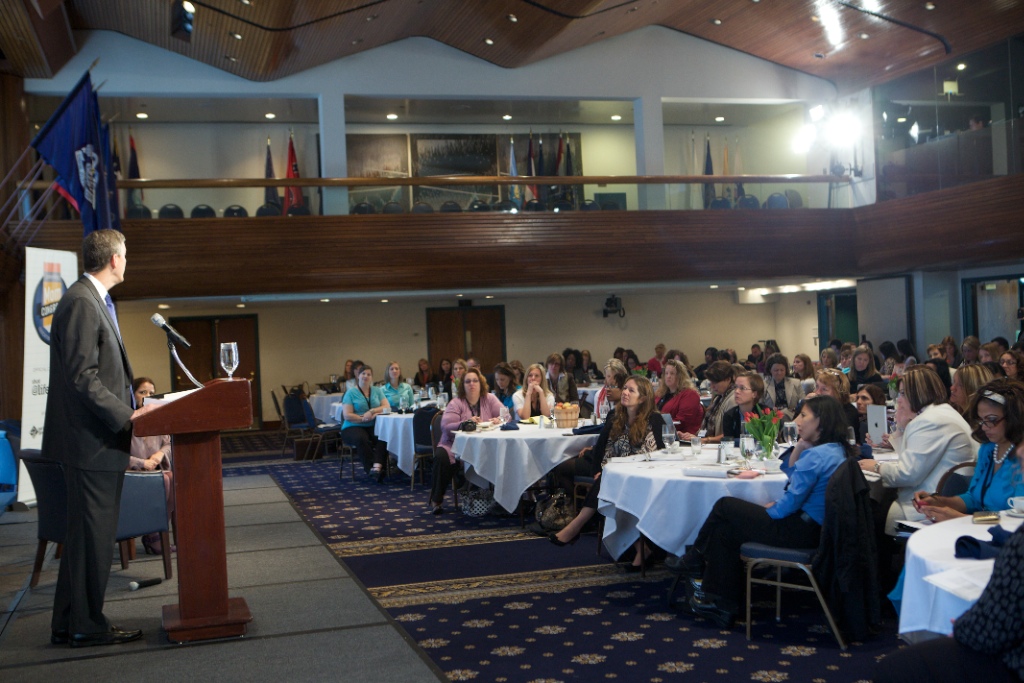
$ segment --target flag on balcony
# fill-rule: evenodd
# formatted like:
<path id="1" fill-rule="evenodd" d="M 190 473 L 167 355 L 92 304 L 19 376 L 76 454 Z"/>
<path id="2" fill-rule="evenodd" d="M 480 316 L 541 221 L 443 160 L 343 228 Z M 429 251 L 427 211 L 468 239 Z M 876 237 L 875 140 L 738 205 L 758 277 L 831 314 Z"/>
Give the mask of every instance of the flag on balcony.
<path id="1" fill-rule="evenodd" d="M 110 130 L 109 124 L 101 124 L 101 138 L 105 164 L 106 182 L 102 185 L 105 189 L 107 199 L 104 205 L 110 215 L 108 221 L 110 228 L 120 229 L 120 212 L 117 185 L 117 175 L 120 164 L 112 150 Z"/>
<path id="2" fill-rule="evenodd" d="M 704 175 L 713 177 L 714 173 L 710 145 L 710 138 L 706 135 L 705 149 Z M 715 198 L 715 187 L 713 183 L 704 183 L 703 198 L 703 205 L 705 209 L 710 208 L 712 202 Z"/>
<path id="3" fill-rule="evenodd" d="M 737 137 L 734 141 L 733 174 L 738 175 L 742 175 L 739 142 Z M 745 192 L 744 184 L 738 181 L 735 185 L 735 196 L 738 202 L 740 197 L 744 196 Z"/>
<path id="4" fill-rule="evenodd" d="M 136 147 L 133 136 L 129 132 L 130 154 L 128 172 L 128 180 L 141 178 Z M 144 196 L 144 192 L 140 189 L 129 189 L 127 193 L 127 206 L 130 207 L 143 204 Z"/>
<path id="5" fill-rule="evenodd" d="M 534 155 L 533 138 L 531 131 L 529 139 L 527 158 L 527 171 L 526 175 L 532 177 L 537 175 L 536 163 Z M 527 185 L 525 193 L 525 201 L 528 202 L 535 199 L 539 199 L 539 194 L 536 185 Z"/>
<path id="6" fill-rule="evenodd" d="M 522 209 L 523 195 L 521 185 L 509 185 L 508 198 L 518 209 Z M 518 176 L 517 164 L 514 147 L 514 138 L 510 137 L 509 156 L 509 174 L 512 178 Z"/>
<path id="7" fill-rule="evenodd" d="M 558 140 L 558 147 L 552 175 L 561 176 L 565 176 L 564 163 L 564 141 L 562 133 L 559 131 Z M 559 185 L 551 185 L 548 190 L 554 195 L 556 199 L 563 199 L 564 188 Z"/>
<path id="8" fill-rule="evenodd" d="M 91 86 L 91 75 L 87 71 L 30 144 L 56 172 L 55 184 L 58 192 L 80 213 L 85 234 L 103 228 L 119 228 L 118 217 L 111 212 L 109 186 L 113 181 L 109 140 L 103 133 L 97 98 Z"/>
<path id="9" fill-rule="evenodd" d="M 277 187 L 268 187 L 265 188 L 264 203 L 281 207 L 281 201 Z M 273 165 L 270 142 L 270 138 L 268 136 L 267 143 L 265 169 L 265 179 L 271 179 L 276 178 Z"/>
<path id="10" fill-rule="evenodd" d="M 579 175 L 571 149 L 571 139 L 567 135 L 565 151 L 565 176 L 575 177 Z M 574 209 L 578 207 L 578 200 L 582 193 L 577 191 L 581 188 L 573 185 L 567 185 L 565 188 L 565 199 L 573 204 Z"/>
<path id="11" fill-rule="evenodd" d="M 285 189 L 283 213 L 287 214 L 290 207 L 304 206 L 304 199 L 300 187 L 296 186 L 292 186 Z M 286 178 L 300 178 L 293 141 L 293 137 L 290 133 L 289 142 Z"/>
<path id="12" fill-rule="evenodd" d="M 542 136 L 538 135 L 538 151 L 536 173 L 537 176 L 545 176 L 545 171 L 543 149 L 543 141 Z M 547 186 L 541 184 L 537 185 L 538 194 L 537 199 L 546 205 L 548 194 Z"/>

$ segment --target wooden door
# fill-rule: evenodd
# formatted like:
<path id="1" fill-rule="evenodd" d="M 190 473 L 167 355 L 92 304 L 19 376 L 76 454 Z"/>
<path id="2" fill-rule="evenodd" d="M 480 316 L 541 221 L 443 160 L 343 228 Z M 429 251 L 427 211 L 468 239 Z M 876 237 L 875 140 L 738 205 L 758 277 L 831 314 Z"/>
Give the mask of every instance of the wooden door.
<path id="1" fill-rule="evenodd" d="M 442 358 L 450 359 L 476 357 L 485 373 L 489 373 L 495 364 L 505 359 L 504 306 L 432 308 L 427 309 L 428 350 L 431 367 L 436 368 Z"/>
<path id="2" fill-rule="evenodd" d="M 171 324 L 192 344 L 190 349 L 178 349 L 178 353 L 185 365 L 200 382 L 204 383 L 214 378 L 228 376 L 220 366 L 219 350 L 221 342 L 237 342 L 239 351 L 239 365 L 233 376 L 248 378 L 252 383 L 254 422 L 256 428 L 262 428 L 262 396 L 259 372 L 258 324 L 256 315 L 184 318 L 171 318 Z M 173 391 L 193 388 L 192 384 L 171 358 Z"/>

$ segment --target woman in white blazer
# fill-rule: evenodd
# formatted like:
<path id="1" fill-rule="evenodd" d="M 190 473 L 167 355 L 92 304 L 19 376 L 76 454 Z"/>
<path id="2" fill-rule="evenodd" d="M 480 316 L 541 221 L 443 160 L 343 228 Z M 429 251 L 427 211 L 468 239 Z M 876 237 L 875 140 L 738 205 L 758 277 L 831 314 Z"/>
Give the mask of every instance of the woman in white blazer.
<path id="1" fill-rule="evenodd" d="M 954 465 L 975 460 L 979 446 L 971 437 L 971 428 L 958 411 L 946 402 L 944 387 L 935 370 L 926 365 L 916 365 L 907 369 L 903 375 L 896 403 L 897 432 L 889 435 L 890 443 L 898 455 L 896 462 L 880 462 L 869 459 L 859 461 L 863 470 L 876 472 L 886 487 L 897 489 L 897 498 L 890 508 L 885 525 L 885 532 L 894 536 L 896 522 L 902 520 L 919 521 L 925 518 L 913 505 L 914 492 L 921 490 L 935 492 L 942 475 Z"/>
<path id="2" fill-rule="evenodd" d="M 796 409 L 799 403 L 804 397 L 804 392 L 800 380 L 789 376 L 789 363 L 787 358 L 780 353 L 775 353 L 768 358 L 765 365 L 765 393 L 760 402 L 766 407 L 782 410 L 786 421 L 792 421 L 796 413 Z M 780 387 L 784 396 L 782 401 L 779 400 Z"/>

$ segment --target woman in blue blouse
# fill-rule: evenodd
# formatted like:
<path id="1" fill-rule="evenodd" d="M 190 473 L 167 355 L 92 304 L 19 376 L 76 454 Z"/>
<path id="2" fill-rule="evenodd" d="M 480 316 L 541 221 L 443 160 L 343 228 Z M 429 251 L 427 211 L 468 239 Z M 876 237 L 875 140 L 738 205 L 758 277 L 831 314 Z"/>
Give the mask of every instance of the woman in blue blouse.
<path id="1" fill-rule="evenodd" d="M 847 423 L 842 406 L 835 398 L 819 396 L 807 400 L 796 420 L 800 438 L 814 445 L 803 452 L 790 475 L 790 481 L 782 498 L 765 506 L 730 497 L 719 498 L 704 523 L 693 545 L 677 566 L 687 577 L 688 611 L 709 619 L 722 628 L 729 628 L 736 617 L 744 594 L 744 566 L 738 554 L 743 543 L 754 541 L 776 546 L 795 548 L 817 547 L 825 511 L 825 496 L 829 477 L 848 458 Z"/>
<path id="2" fill-rule="evenodd" d="M 1011 379 L 1001 378 L 990 381 L 979 389 L 974 396 L 969 413 L 975 426 L 972 437 L 984 445 L 979 448 L 977 465 L 967 492 L 958 496 L 941 496 L 925 491 L 917 491 L 914 501 L 919 510 L 934 521 L 942 521 L 982 510 L 1004 510 L 1008 498 L 1024 495 L 1021 463 L 1015 453 L 1018 445 L 1024 443 L 1024 384 Z"/>
<path id="3" fill-rule="evenodd" d="M 373 369 L 368 365 L 362 365 L 357 376 L 357 385 L 347 390 L 342 400 L 344 420 L 341 433 L 343 442 L 354 449 L 363 462 L 365 471 L 376 477 L 378 484 L 383 480 L 385 463 L 387 458 L 386 443 L 378 439 L 374 433 L 375 417 L 385 411 L 390 409 L 390 405 L 381 388 L 373 386 Z"/>
<path id="4" fill-rule="evenodd" d="M 494 371 L 494 375 L 495 386 L 492 392 L 498 399 L 510 412 L 514 410 L 513 397 L 518 388 L 516 380 L 516 374 L 512 367 L 507 363 L 502 362 L 495 366 Z"/>
<path id="5" fill-rule="evenodd" d="M 394 361 L 388 364 L 386 371 L 386 381 L 382 388 L 385 397 L 390 405 L 397 409 L 403 406 L 403 398 L 404 400 L 404 407 L 409 408 L 413 407 L 413 394 L 411 386 L 402 378 L 401 369 L 399 363 Z"/>

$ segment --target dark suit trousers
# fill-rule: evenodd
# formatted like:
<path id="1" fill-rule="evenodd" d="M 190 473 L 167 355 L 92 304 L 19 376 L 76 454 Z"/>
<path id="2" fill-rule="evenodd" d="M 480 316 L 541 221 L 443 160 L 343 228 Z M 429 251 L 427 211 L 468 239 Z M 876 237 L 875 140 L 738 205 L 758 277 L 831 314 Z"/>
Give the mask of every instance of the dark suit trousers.
<path id="1" fill-rule="evenodd" d="M 68 526 L 55 595 L 52 622 L 52 630 L 67 630 L 71 633 L 98 633 L 108 631 L 111 626 L 103 613 L 105 593 L 112 563 L 124 472 L 88 471 L 66 466 L 65 472 L 68 494 Z"/>

